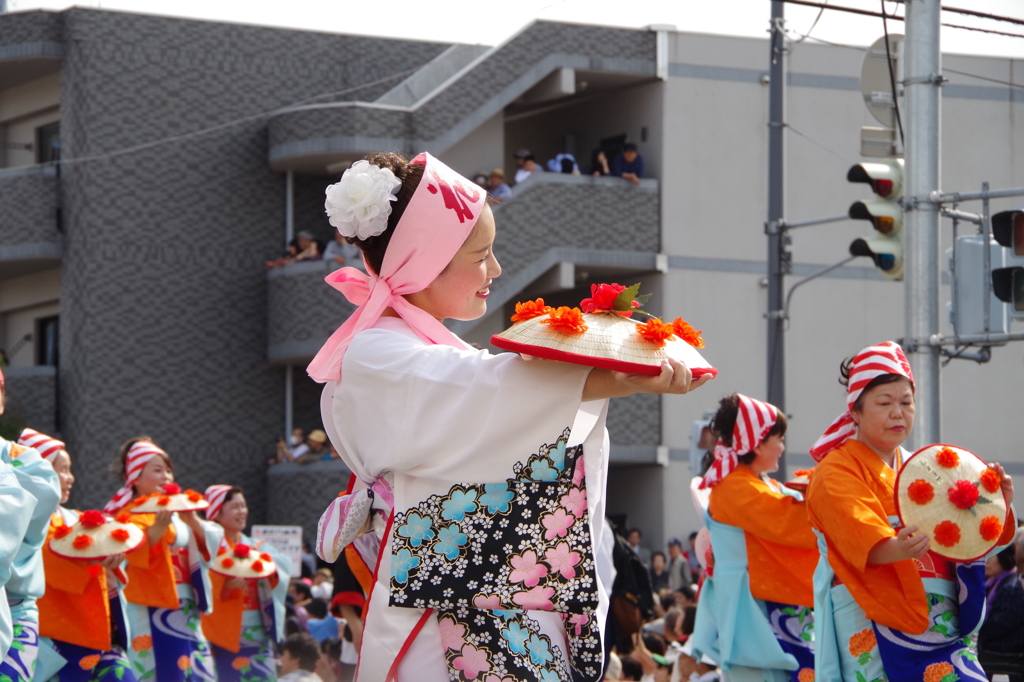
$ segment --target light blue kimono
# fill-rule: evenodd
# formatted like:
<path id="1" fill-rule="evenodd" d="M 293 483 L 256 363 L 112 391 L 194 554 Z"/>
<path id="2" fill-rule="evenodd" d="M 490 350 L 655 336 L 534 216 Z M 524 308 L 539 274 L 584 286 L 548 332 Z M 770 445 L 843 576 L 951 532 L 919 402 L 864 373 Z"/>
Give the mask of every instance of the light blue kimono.
<path id="1" fill-rule="evenodd" d="M 751 593 L 744 529 L 715 521 L 705 509 L 704 520 L 710 534 L 714 557 L 713 576 L 706 579 L 701 589 L 692 641 L 695 659 L 705 654 L 718 663 L 731 682 L 791 682 L 791 672 L 801 669 L 800 662 L 780 644 L 780 635 L 792 647 L 808 648 L 813 626 L 810 608 L 772 604 L 756 598 Z M 783 488 L 784 493 L 800 498 L 798 493 Z M 773 621 L 779 632 L 772 628 Z"/>
<path id="2" fill-rule="evenodd" d="M 36 502 L 32 509 L 20 545 L 17 550 L 6 587 L 15 638 L 0 666 L 0 676 L 5 675 L 16 682 L 31 680 L 36 669 L 36 660 L 39 653 L 38 616 L 36 601 L 46 591 L 41 548 L 47 537 L 51 516 L 59 505 L 61 493 L 59 479 L 51 464 L 40 456 L 35 449 L 21 449 L 20 454 L 12 452 L 13 443 L 4 441 L 0 449 L 0 461 L 10 466 L 19 484 Z M 47 670 L 39 672 L 43 674 L 53 671 L 46 665 Z"/>
<path id="3" fill-rule="evenodd" d="M 8 454 L 12 443 L 0 438 L 0 518 L 4 519 L 0 527 L 0 652 L 7 652 L 14 640 L 12 612 L 8 604 L 8 596 L 6 588 L 13 574 L 13 566 L 34 514 L 37 503 L 36 499 L 22 487 L 13 468 L 8 462 Z"/>

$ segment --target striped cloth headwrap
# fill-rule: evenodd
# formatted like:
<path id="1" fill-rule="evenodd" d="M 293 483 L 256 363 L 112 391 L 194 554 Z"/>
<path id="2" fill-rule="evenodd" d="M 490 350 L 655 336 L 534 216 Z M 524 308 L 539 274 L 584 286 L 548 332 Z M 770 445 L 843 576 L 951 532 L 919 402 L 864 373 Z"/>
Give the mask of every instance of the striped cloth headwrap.
<path id="1" fill-rule="evenodd" d="M 895 374 L 908 378 L 913 389 L 914 381 L 910 365 L 900 346 L 891 340 L 864 349 L 853 358 L 848 383 L 847 410 L 834 421 L 809 451 L 812 457 L 819 462 L 830 452 L 839 447 L 855 434 L 857 430 L 851 412 L 854 405 L 866 386 L 877 377 L 889 374 Z"/>
<path id="2" fill-rule="evenodd" d="M 19 444 L 36 450 L 43 458 L 51 462 L 58 453 L 65 449 L 65 443 L 34 430 L 30 428 L 25 428 L 22 432 L 18 440 Z"/>
<path id="3" fill-rule="evenodd" d="M 773 405 L 736 393 L 738 400 L 738 411 L 732 435 L 732 447 L 727 447 L 720 438 L 714 450 L 714 461 L 701 482 L 700 488 L 714 487 L 735 469 L 738 463 L 738 457 L 754 450 L 762 441 L 778 420 L 778 410 Z"/>
<path id="4" fill-rule="evenodd" d="M 208 486 L 204 494 L 205 499 L 209 502 L 210 506 L 205 510 L 205 516 L 208 521 L 213 521 L 219 514 L 224 504 L 227 494 L 231 491 L 233 486 L 218 484 Z"/>
<path id="5" fill-rule="evenodd" d="M 126 456 L 125 467 L 126 482 L 104 507 L 103 511 L 113 515 L 133 499 L 134 492 L 133 487 L 146 464 L 155 457 L 161 456 L 168 458 L 167 454 L 152 442 L 143 440 L 137 442 L 131 446 Z"/>

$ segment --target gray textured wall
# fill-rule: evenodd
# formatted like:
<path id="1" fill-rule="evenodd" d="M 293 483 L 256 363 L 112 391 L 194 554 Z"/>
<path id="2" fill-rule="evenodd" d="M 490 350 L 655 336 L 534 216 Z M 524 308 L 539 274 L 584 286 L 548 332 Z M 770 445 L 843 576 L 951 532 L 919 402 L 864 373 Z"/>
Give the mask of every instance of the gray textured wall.
<path id="1" fill-rule="evenodd" d="M 56 368 L 47 366 L 38 367 L 11 368 L 5 369 L 6 391 L 7 399 L 4 420 L 24 427 L 29 425 L 42 433 L 58 436 L 55 420 L 56 412 Z"/>
<path id="2" fill-rule="evenodd" d="M 314 261 L 294 264 L 267 271 L 268 295 L 268 357 L 274 361 L 308 361 L 331 335 L 355 309 L 342 294 L 324 282 L 324 277 L 339 267 L 332 261 Z M 297 371 L 304 372 L 304 366 Z"/>
<path id="3" fill-rule="evenodd" d="M 62 130 L 65 158 L 116 154 L 65 166 L 63 178 L 67 224 L 62 282 L 61 427 L 76 458 L 79 479 L 73 504 L 89 508 L 104 502 L 120 484 L 105 471 L 120 442 L 139 433 L 149 434 L 175 458 L 177 476 L 185 485 L 200 489 L 211 483 L 236 483 L 248 489 L 255 522 L 265 517 L 266 462 L 283 427 L 283 370 L 267 364 L 267 280 L 262 260 L 280 254 L 283 240 L 284 179 L 268 169 L 265 112 L 364 84 L 416 66 L 444 47 L 440 45 L 192 21 L 73 8 L 63 14 L 66 54 L 62 71 Z M 352 97 L 373 99 L 394 83 L 384 83 L 354 91 Z M 117 151 L 185 134 L 165 143 L 122 154 Z M 194 134 L 213 126 L 225 126 L 213 132 Z"/>
<path id="4" fill-rule="evenodd" d="M 32 244 L 59 244 L 60 238 L 57 226 L 57 180 L 53 167 L 31 167 L 33 168 L 0 170 L 0 244 L 4 247 Z"/>
<path id="5" fill-rule="evenodd" d="M 327 506 L 338 494 L 347 488 L 350 470 L 339 460 L 301 465 L 289 463 L 277 465 L 267 471 L 268 493 L 268 513 L 267 522 L 276 525 L 301 525 L 304 529 L 304 536 L 311 546 L 315 540 L 318 520 Z"/>

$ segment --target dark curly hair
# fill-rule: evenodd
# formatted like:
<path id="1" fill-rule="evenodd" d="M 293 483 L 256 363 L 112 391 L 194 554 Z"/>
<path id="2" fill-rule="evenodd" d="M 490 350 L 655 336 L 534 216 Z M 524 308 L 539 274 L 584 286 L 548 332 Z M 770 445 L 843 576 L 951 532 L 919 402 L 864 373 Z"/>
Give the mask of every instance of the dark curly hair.
<path id="1" fill-rule="evenodd" d="M 739 401 L 738 394 L 734 394 L 723 397 L 720 401 L 718 410 L 712 419 L 710 427 L 717 437 L 728 447 L 733 447 L 733 433 L 739 409 Z M 788 425 L 785 415 L 779 410 L 776 422 L 765 436 L 762 442 L 773 435 L 784 436 L 786 432 Z M 738 461 L 747 465 L 751 464 L 756 457 L 754 451 L 738 456 Z"/>

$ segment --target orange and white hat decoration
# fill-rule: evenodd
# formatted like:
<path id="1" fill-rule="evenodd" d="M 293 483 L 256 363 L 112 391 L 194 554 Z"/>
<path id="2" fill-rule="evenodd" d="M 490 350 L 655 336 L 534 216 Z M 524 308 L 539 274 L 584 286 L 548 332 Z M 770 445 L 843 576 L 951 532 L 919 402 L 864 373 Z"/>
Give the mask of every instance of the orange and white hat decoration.
<path id="1" fill-rule="evenodd" d="M 132 506 L 127 510 L 131 513 L 154 513 L 162 511 L 181 512 L 205 510 L 209 508 L 209 502 L 198 492 L 190 489 L 182 490 L 180 486 L 174 483 L 162 485 L 161 491 L 152 494 Z"/>
<path id="2" fill-rule="evenodd" d="M 891 340 L 864 349 L 853 358 L 848 379 L 847 410 L 834 421 L 812 447 L 808 453 L 819 463 L 829 452 L 839 447 L 857 432 L 851 412 L 854 405 L 868 384 L 877 377 L 888 374 L 894 374 L 906 377 L 913 387 L 914 381 L 910 365 L 900 346 Z"/>
<path id="3" fill-rule="evenodd" d="M 30 428 L 25 428 L 19 436 L 18 443 L 26 447 L 34 449 L 39 453 L 41 457 L 52 463 L 54 458 L 65 448 L 65 443 Z"/>
<path id="4" fill-rule="evenodd" d="M 753 451 L 762 441 L 778 420 L 778 409 L 774 406 L 741 394 L 736 394 L 738 399 L 738 411 L 732 435 L 732 447 L 727 447 L 720 439 L 714 450 L 714 461 L 706 473 L 699 488 L 714 487 L 736 468 L 739 456 Z"/>
<path id="5" fill-rule="evenodd" d="M 214 521 L 219 514 L 224 504 L 228 493 L 232 490 L 232 486 L 219 484 L 215 484 L 208 487 L 205 492 L 205 498 L 209 505 L 205 512 L 205 516 L 208 521 Z"/>
<path id="6" fill-rule="evenodd" d="M 103 511 L 112 514 L 120 510 L 132 500 L 134 495 L 133 487 L 146 464 L 155 457 L 168 455 L 151 441 L 141 440 L 131 446 L 126 456 L 125 467 L 126 480 L 124 484 L 104 507 Z"/>
<path id="7" fill-rule="evenodd" d="M 257 547 L 242 543 L 238 543 L 234 547 L 230 547 L 226 541 L 222 541 L 216 557 L 211 567 L 212 571 L 225 575 L 238 578 L 255 579 L 264 578 L 276 573 L 277 567 L 271 555 L 265 552 L 260 552 Z"/>
<path id="8" fill-rule="evenodd" d="M 88 510 L 80 515 L 77 524 L 57 526 L 50 541 L 50 549 L 59 556 L 74 559 L 99 559 L 116 554 L 130 552 L 142 543 L 144 536 L 142 529 L 135 525 L 121 520 L 113 520 L 96 510 Z"/>

